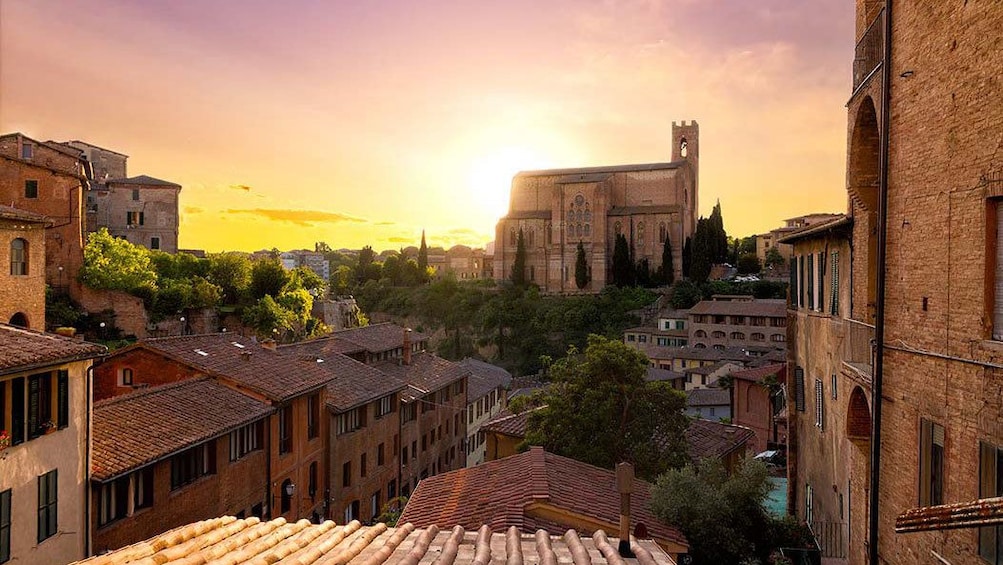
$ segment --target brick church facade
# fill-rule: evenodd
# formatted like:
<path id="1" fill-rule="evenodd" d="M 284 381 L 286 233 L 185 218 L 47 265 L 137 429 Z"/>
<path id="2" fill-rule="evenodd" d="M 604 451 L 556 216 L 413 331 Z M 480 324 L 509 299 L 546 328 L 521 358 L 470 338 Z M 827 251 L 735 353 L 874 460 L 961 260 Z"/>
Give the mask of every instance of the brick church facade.
<path id="1" fill-rule="evenodd" d="M 580 292 L 575 282 L 575 263 L 579 241 L 584 246 L 591 281 L 582 291 L 595 292 L 602 289 L 610 278 L 614 245 L 619 233 L 628 239 L 635 264 L 647 258 L 652 273 L 661 266 L 664 242 L 668 239 L 672 247 L 675 276 L 680 277 L 683 243 L 695 231 L 698 215 L 698 168 L 699 146 L 697 122 L 672 124 L 672 150 L 670 162 L 661 163 L 531 171 L 520 172 L 513 179 L 508 214 L 497 223 L 493 274 L 497 280 L 510 279 L 516 254 L 518 234 L 522 230 L 526 252 L 526 279 L 548 293 Z"/>

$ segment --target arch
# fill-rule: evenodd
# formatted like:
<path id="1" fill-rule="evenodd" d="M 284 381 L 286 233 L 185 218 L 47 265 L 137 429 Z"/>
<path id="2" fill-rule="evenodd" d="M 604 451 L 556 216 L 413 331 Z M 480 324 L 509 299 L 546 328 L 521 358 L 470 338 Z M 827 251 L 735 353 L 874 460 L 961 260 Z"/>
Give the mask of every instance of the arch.
<path id="1" fill-rule="evenodd" d="M 696 343 L 694 346 L 695 348 L 704 349 L 706 348 L 706 345 L 702 343 Z"/>
<path id="2" fill-rule="evenodd" d="M 854 122 L 848 154 L 848 188 L 869 212 L 877 212 L 879 174 L 880 136 L 877 116 L 873 100 L 870 96 L 865 96 L 858 107 Z"/>
<path id="3" fill-rule="evenodd" d="M 9 325 L 14 326 L 25 328 L 29 328 L 28 317 L 22 312 L 17 312 L 11 317 L 9 321 Z"/>
<path id="4" fill-rule="evenodd" d="M 846 436 L 855 445 L 866 453 L 869 449 L 871 429 L 871 419 L 869 403 L 863 390 L 860 386 L 855 386 L 850 395 L 847 409 L 846 426 Z"/>
<path id="5" fill-rule="evenodd" d="M 682 137 L 680 140 L 679 149 L 679 153 L 681 157 L 685 159 L 688 154 L 688 143 L 686 138 Z"/>
<path id="6" fill-rule="evenodd" d="M 703 330 L 697 330 L 694 335 L 696 337 L 701 338 L 705 338 L 707 333 Z"/>
<path id="7" fill-rule="evenodd" d="M 762 333 L 757 332 L 752 334 L 751 335 L 751 340 L 754 341 L 764 341 L 766 336 Z"/>
<path id="8" fill-rule="evenodd" d="M 659 243 L 664 244 L 667 238 L 667 227 L 665 222 L 660 222 L 659 227 Z"/>
<path id="9" fill-rule="evenodd" d="M 732 332 L 730 337 L 734 340 L 745 340 L 746 338 L 745 334 L 742 332 L 735 331 L 737 332 Z"/>
<path id="10" fill-rule="evenodd" d="M 10 245 L 10 274 L 16 276 L 28 275 L 28 266 L 29 249 L 28 242 L 22 238 L 15 238 Z"/>
<path id="11" fill-rule="evenodd" d="M 721 339 L 725 338 L 725 332 L 721 331 L 717 330 L 719 331 L 715 331 L 712 333 L 712 337 L 716 339 Z"/>
<path id="12" fill-rule="evenodd" d="M 584 225 L 584 236 L 589 238 L 591 231 L 589 222 Z"/>

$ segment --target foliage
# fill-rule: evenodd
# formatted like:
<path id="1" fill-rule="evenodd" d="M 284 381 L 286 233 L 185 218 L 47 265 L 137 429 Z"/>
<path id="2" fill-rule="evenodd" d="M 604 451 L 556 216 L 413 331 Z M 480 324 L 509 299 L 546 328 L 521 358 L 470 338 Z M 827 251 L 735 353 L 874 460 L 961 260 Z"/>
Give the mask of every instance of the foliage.
<path id="1" fill-rule="evenodd" d="M 776 547 L 803 546 L 804 532 L 785 520 L 775 519 L 766 512 L 763 504 L 771 488 L 765 464 L 748 458 L 729 476 L 719 460 L 709 459 L 678 470 L 672 470 L 659 477 L 652 493 L 651 509 L 659 519 L 680 528 L 690 542 L 690 553 L 695 563 L 738 563 L 750 558 L 765 562 Z"/>
<path id="2" fill-rule="evenodd" d="M 376 518 L 376 522 L 383 522 L 389 527 L 395 527 L 403 509 L 407 505 L 408 498 L 404 496 L 398 496 L 387 501 L 382 508 L 380 515 Z"/>
<path id="3" fill-rule="evenodd" d="M 227 252 L 209 256 L 209 271 L 208 281 L 219 287 L 222 293 L 223 304 L 238 304 L 248 289 L 251 281 L 251 261 L 245 254 L 234 252 Z"/>
<path id="4" fill-rule="evenodd" d="M 254 262 L 251 271 L 250 294 L 252 299 L 259 299 L 267 295 L 275 297 L 279 295 L 289 282 L 290 274 L 278 259 L 263 259 Z"/>
<path id="5" fill-rule="evenodd" d="M 220 304 L 223 295 L 222 290 L 219 286 L 212 283 L 203 277 L 197 276 L 192 279 L 192 284 L 191 301 L 188 307 L 197 309 L 210 308 L 214 308 Z"/>
<path id="6" fill-rule="evenodd" d="M 418 253 L 417 263 L 418 271 L 422 276 L 422 280 L 419 282 L 426 282 L 428 269 L 428 252 L 426 243 L 425 232 L 423 229 L 422 233 L 420 245 Z"/>
<path id="7" fill-rule="evenodd" d="M 685 413 L 685 395 L 663 382 L 647 382 L 646 377 L 647 359 L 644 354 L 618 340 L 590 334 L 583 355 L 572 347 L 566 357 L 555 362 L 547 371 L 552 385 L 537 393 L 534 401 L 546 407 L 533 413 L 529 419 L 526 442 L 531 445 L 543 445 L 546 450 L 604 468 L 610 468 L 622 461 L 632 462 L 639 477 L 650 479 L 670 468 L 682 465 L 686 460 L 686 447 L 683 433 L 688 423 Z"/>
<path id="8" fill-rule="evenodd" d="M 634 276 L 635 285 L 643 287 L 649 287 L 653 286 L 654 281 L 652 277 L 649 261 L 646 257 L 637 263 Z"/>
<path id="9" fill-rule="evenodd" d="M 696 231 L 692 239 L 692 244 L 689 271 L 689 278 L 695 282 L 700 283 L 707 281 L 712 267 L 715 240 L 710 221 L 705 218 L 700 218 L 697 223 Z"/>
<path id="10" fill-rule="evenodd" d="M 766 254 L 764 264 L 766 268 L 771 270 L 784 268 L 785 263 L 785 259 L 779 251 L 776 246 L 769 248 Z"/>
<path id="11" fill-rule="evenodd" d="M 698 303 L 703 297 L 698 285 L 687 279 L 682 279 L 674 283 L 670 289 L 669 294 L 669 302 L 674 309 L 689 309 Z"/>
<path id="12" fill-rule="evenodd" d="M 518 232 L 517 241 L 517 249 L 513 264 L 511 276 L 511 281 L 515 287 L 525 287 L 527 282 L 526 275 L 526 251 L 523 230 L 520 228 Z"/>
<path id="13" fill-rule="evenodd" d="M 736 266 L 739 274 L 755 274 L 761 272 L 761 265 L 758 256 L 754 253 L 744 253 L 739 256 Z"/>
<path id="14" fill-rule="evenodd" d="M 73 302 L 68 293 L 56 291 L 50 287 L 46 286 L 45 293 L 45 323 L 47 328 L 63 327 L 70 326 L 74 327 L 80 319 L 82 315 L 82 311 L 78 304 Z"/>
<path id="15" fill-rule="evenodd" d="M 665 285 L 671 285 L 674 281 L 674 271 L 672 250 L 670 238 L 667 235 L 663 244 L 662 257 L 662 261 L 657 273 L 658 283 Z"/>
<path id="16" fill-rule="evenodd" d="M 332 294 L 341 296 L 350 294 L 352 285 L 351 281 L 353 274 L 353 269 L 349 266 L 345 265 L 341 265 L 332 271 L 330 282 L 330 286 Z"/>
<path id="17" fill-rule="evenodd" d="M 157 276 L 151 264 L 149 251 L 124 239 L 113 237 L 106 228 L 102 228 L 97 232 L 89 234 L 87 243 L 84 248 L 84 261 L 79 273 L 79 281 L 93 289 L 131 292 L 138 287 L 145 285 L 155 285 Z"/>
<path id="18" fill-rule="evenodd" d="M 588 286 L 590 280 L 585 250 L 584 247 L 583 242 L 580 240 L 577 246 L 575 268 L 575 280 L 577 288 L 581 290 Z"/>
<path id="19" fill-rule="evenodd" d="M 631 260 L 629 246 L 626 237 L 622 234 L 617 234 L 615 241 L 614 250 L 612 260 L 612 283 L 619 287 L 631 286 L 633 283 L 634 267 Z"/>
<path id="20" fill-rule="evenodd" d="M 371 246 L 365 246 L 359 253 L 355 271 L 356 280 L 361 284 L 369 280 L 379 280 L 381 273 L 381 265 L 375 262 L 375 253 Z"/>
<path id="21" fill-rule="evenodd" d="M 244 324 L 253 328 L 261 337 L 272 337 L 290 328 L 293 314 L 288 310 L 277 303 L 271 295 L 265 295 L 254 305 L 245 309 L 242 318 Z"/>
<path id="22" fill-rule="evenodd" d="M 682 253 L 682 275 L 685 279 L 690 277 L 690 270 L 692 259 L 692 237 L 687 237 L 685 241 Z"/>
<path id="23" fill-rule="evenodd" d="M 192 301 L 192 284 L 189 280 L 177 279 L 166 279 L 162 285 L 152 296 L 152 305 L 148 307 L 153 321 L 158 321 L 181 313 Z"/>
<path id="24" fill-rule="evenodd" d="M 324 296 L 326 292 L 328 282 L 310 268 L 305 266 L 301 266 L 292 270 L 290 274 L 290 279 L 286 286 L 293 288 L 302 288 L 311 291 L 315 291 L 315 296 Z"/>

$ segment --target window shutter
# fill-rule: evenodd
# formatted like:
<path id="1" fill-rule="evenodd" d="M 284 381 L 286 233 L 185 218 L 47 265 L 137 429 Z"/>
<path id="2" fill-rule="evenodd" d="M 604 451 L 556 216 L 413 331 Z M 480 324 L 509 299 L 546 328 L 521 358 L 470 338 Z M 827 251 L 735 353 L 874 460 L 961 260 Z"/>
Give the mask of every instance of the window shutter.
<path id="1" fill-rule="evenodd" d="M 126 220 L 126 224 L 128 225 L 132 225 L 132 213 L 130 212 L 126 212 L 126 216 L 127 216 Z"/>
<path id="2" fill-rule="evenodd" d="M 822 380 L 815 379 L 815 397 L 816 419 L 816 425 L 820 430 L 824 430 L 824 392 Z"/>
<path id="3" fill-rule="evenodd" d="M 804 257 L 800 255 L 797 259 L 799 272 L 798 277 L 798 307 L 800 308 L 804 306 L 805 302 L 805 295 L 804 280 L 805 276 L 804 263 Z"/>
<path id="4" fill-rule="evenodd" d="M 830 313 L 833 315 L 839 315 L 839 270 L 838 266 L 839 262 L 839 255 L 838 251 L 833 251 L 831 259 L 832 263 L 831 270 L 831 301 L 830 299 L 831 305 Z"/>
<path id="5" fill-rule="evenodd" d="M 816 285 L 817 289 L 816 306 L 817 311 L 822 312 L 825 310 L 824 289 L 825 261 L 826 257 L 825 254 L 820 252 L 817 257 L 817 276 Z"/>
<path id="6" fill-rule="evenodd" d="M 789 303 L 792 308 L 796 308 L 797 306 L 798 287 L 797 272 L 797 258 L 792 258 L 789 265 Z"/>
<path id="7" fill-rule="evenodd" d="M 11 438 L 12 445 L 16 445 L 22 443 L 25 439 L 25 377 L 18 377 L 12 380 L 12 386 L 11 403 L 12 407 L 11 414 L 12 423 Z"/>
<path id="8" fill-rule="evenodd" d="M 144 212 L 139 212 L 139 225 L 144 225 Z"/>
<path id="9" fill-rule="evenodd" d="M 814 262 L 814 254 L 809 254 L 807 257 L 807 306 L 809 310 L 815 310 L 815 286 L 814 277 L 815 273 Z"/>
<path id="10" fill-rule="evenodd" d="M 41 379 L 37 378 L 28 378 L 28 433 L 30 439 L 39 436 L 39 400 Z"/>
<path id="11" fill-rule="evenodd" d="M 996 200 L 996 257 L 994 287 L 993 338 L 995 340 L 999 340 L 1003 341 L 1003 229 L 1000 229 L 1001 221 L 1001 214 L 1003 214 L 1003 200 Z"/>
<path id="12" fill-rule="evenodd" d="M 802 367 L 797 367 L 795 370 L 795 396 L 796 410 L 800 412 L 805 412 L 805 392 L 804 373 Z"/>
<path id="13" fill-rule="evenodd" d="M 67 427 L 69 423 L 69 404 L 68 377 L 68 371 L 64 370 L 59 370 L 57 380 L 57 397 L 58 401 L 57 410 L 57 427 L 60 429 Z"/>

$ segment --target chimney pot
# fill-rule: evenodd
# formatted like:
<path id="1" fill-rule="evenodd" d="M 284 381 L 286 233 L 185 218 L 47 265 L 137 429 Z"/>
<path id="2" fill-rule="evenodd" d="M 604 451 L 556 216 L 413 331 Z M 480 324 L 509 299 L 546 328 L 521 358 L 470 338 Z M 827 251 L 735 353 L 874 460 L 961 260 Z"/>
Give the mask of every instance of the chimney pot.
<path id="1" fill-rule="evenodd" d="M 403 348 L 403 365 L 411 365 L 411 348 L 412 350 L 411 335 L 412 331 L 409 327 L 404 329 Z"/>
<path id="2" fill-rule="evenodd" d="M 244 350 L 246 351 L 240 351 L 241 358 L 245 361 L 249 361 L 252 355 L 252 352 Z"/>

